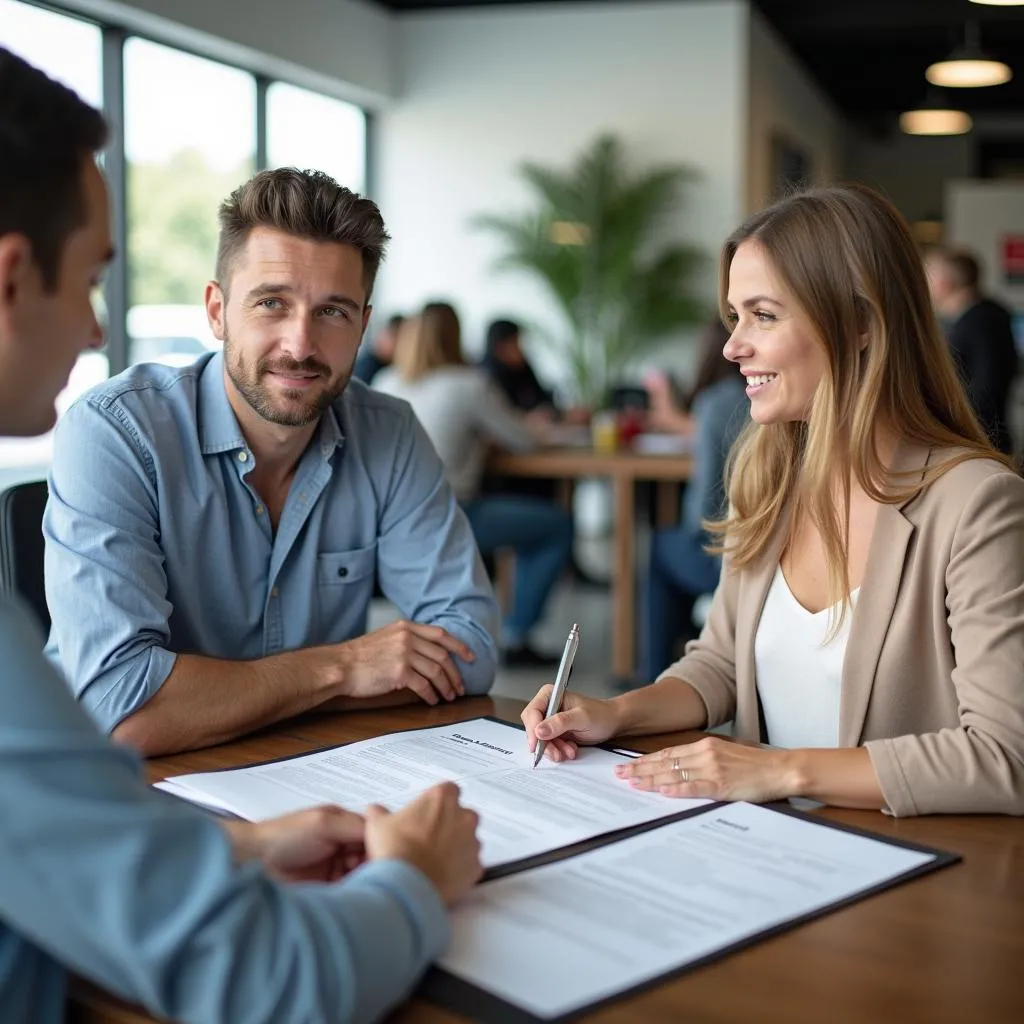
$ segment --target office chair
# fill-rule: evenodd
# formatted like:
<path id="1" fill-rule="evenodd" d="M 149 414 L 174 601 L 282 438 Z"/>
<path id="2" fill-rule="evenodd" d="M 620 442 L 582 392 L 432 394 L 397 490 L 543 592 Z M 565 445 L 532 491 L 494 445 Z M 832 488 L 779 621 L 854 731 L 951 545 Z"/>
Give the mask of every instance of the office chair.
<path id="1" fill-rule="evenodd" d="M 46 481 L 33 481 L 14 485 L 0 493 L 0 594 L 20 594 L 34 610 L 45 633 L 49 631 L 50 621 L 44 586 L 44 544 L 42 530 L 42 519 L 48 493 Z"/>

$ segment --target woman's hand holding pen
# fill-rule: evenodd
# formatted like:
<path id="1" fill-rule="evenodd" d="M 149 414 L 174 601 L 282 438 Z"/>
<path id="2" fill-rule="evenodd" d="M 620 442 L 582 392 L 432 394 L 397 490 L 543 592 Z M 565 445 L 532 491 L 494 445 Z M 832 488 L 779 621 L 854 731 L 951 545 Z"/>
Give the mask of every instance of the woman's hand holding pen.
<path id="1" fill-rule="evenodd" d="M 545 755 L 554 762 L 575 759 L 579 746 L 601 743 L 613 736 L 619 729 L 619 715 L 615 702 L 586 697 L 572 692 L 566 693 L 562 703 L 562 710 L 545 720 L 544 715 L 552 689 L 550 684 L 543 687 L 522 712 L 521 717 L 527 732 L 529 750 L 534 752 L 538 740 L 546 741 Z"/>

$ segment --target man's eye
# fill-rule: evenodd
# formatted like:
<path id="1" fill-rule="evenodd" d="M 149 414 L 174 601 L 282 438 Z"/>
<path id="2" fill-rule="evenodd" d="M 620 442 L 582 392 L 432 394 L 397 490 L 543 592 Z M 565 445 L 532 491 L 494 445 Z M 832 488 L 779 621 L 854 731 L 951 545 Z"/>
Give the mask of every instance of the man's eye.
<path id="1" fill-rule="evenodd" d="M 275 297 L 269 297 L 259 301 L 258 305 L 263 308 L 270 309 L 277 309 L 281 307 L 281 300 Z"/>
<path id="2" fill-rule="evenodd" d="M 323 307 L 322 315 L 331 318 L 341 317 L 346 319 L 350 318 L 348 312 L 340 307 L 333 306 Z"/>

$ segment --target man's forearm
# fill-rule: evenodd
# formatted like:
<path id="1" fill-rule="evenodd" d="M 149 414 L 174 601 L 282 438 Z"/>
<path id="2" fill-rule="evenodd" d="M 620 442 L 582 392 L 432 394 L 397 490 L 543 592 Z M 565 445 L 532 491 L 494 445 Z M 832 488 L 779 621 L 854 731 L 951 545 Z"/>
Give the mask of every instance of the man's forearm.
<path id="1" fill-rule="evenodd" d="M 233 661 L 188 654 L 178 656 L 172 671 L 155 695 L 141 708 L 126 718 L 113 731 L 114 739 L 134 747 L 149 757 L 213 745 L 320 706 L 341 693 L 343 674 L 340 665 L 333 664 L 329 648 L 311 648 L 249 661 Z"/>

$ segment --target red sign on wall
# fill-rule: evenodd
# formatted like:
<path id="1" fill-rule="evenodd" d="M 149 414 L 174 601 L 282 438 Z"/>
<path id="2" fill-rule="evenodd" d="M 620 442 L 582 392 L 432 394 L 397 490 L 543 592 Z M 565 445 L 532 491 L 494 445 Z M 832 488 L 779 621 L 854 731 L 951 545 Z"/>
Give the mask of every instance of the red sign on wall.
<path id="1" fill-rule="evenodd" d="M 1002 260 L 1004 281 L 1008 284 L 1024 284 L 1024 235 L 1003 235 L 1002 246 Z"/>

